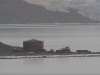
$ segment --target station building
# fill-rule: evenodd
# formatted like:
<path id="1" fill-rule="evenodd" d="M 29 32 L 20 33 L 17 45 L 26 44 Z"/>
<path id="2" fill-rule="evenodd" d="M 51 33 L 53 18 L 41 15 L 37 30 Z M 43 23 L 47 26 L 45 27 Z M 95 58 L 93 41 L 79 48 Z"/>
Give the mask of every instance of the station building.
<path id="1" fill-rule="evenodd" d="M 71 52 L 69 47 L 66 47 L 59 50 L 56 50 L 56 53 L 70 53 Z"/>
<path id="2" fill-rule="evenodd" d="M 24 41 L 23 44 L 23 50 L 26 52 L 36 52 L 41 51 L 39 52 L 45 51 L 44 48 L 44 42 L 42 41 L 37 40 L 33 39 L 32 40 Z"/>
<path id="3" fill-rule="evenodd" d="M 91 53 L 91 51 L 87 50 L 77 50 L 77 53 Z"/>

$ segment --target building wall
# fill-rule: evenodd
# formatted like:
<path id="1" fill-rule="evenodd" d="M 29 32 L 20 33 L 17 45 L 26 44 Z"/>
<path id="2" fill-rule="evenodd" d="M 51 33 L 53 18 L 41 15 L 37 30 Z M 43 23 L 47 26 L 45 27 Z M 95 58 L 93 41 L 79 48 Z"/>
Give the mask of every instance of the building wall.
<path id="1" fill-rule="evenodd" d="M 77 53 L 91 53 L 91 51 L 85 50 L 77 50 Z"/>
<path id="2" fill-rule="evenodd" d="M 40 41 L 35 42 L 37 41 L 33 42 L 35 41 L 31 42 L 30 42 L 26 41 L 28 42 L 23 42 L 23 50 L 27 52 L 37 52 L 38 49 L 43 49 L 43 43 L 44 42 Z"/>
<path id="3" fill-rule="evenodd" d="M 70 53 L 70 48 L 68 47 L 64 47 L 66 48 L 62 48 L 61 50 L 56 50 L 57 53 Z"/>

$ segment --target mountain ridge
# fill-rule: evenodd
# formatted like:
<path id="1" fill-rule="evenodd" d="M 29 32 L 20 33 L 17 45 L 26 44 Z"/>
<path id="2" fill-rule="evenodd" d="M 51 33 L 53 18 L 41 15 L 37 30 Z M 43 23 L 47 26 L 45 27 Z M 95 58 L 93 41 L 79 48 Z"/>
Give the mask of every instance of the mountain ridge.
<path id="1" fill-rule="evenodd" d="M 45 7 L 50 10 L 54 10 L 65 11 L 66 12 L 69 7 L 70 7 L 78 9 L 81 14 L 90 18 L 91 19 L 95 20 L 96 21 L 100 21 L 100 7 L 99 9 L 100 5 L 100 0 L 23 0 L 31 4 L 36 4 L 41 5 Z"/>
<path id="2" fill-rule="evenodd" d="M 49 10 L 44 7 L 39 5 L 33 4 L 28 3 L 22 0 L 8 0 L 10 1 L 6 0 L 0 0 L 0 10 L 1 8 L 0 13 L 0 24 L 22 24 L 37 23 L 95 23 L 95 21 L 90 19 L 89 18 L 84 16 L 77 12 L 73 12 L 71 11 L 67 13 L 65 12 L 57 11 L 53 11 Z M 71 10 L 73 10 L 72 8 Z"/>

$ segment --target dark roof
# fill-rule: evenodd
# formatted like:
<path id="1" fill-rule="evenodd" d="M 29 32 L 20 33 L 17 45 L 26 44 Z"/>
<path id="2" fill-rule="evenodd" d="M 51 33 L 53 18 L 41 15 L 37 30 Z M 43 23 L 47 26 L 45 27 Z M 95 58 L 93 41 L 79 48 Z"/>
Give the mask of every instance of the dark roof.
<path id="1" fill-rule="evenodd" d="M 24 41 L 25 42 L 42 42 L 44 41 L 40 41 L 35 39 L 30 39 L 32 40 Z"/>

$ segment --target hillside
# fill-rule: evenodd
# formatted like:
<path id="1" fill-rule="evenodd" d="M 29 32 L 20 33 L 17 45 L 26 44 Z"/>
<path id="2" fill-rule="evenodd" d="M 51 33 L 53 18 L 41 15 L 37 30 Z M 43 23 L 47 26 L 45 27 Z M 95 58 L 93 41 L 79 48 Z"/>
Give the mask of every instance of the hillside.
<path id="1" fill-rule="evenodd" d="M 96 22 L 92 20 L 87 17 L 86 17 L 82 15 L 77 12 L 70 11 L 69 13 L 58 11 L 51 11 L 42 6 L 37 5 L 33 4 L 30 4 L 22 0 L 0 0 L 0 24 L 19 24 L 34 23 L 91 23 Z"/>
<path id="2" fill-rule="evenodd" d="M 0 43 L 0 51 L 4 51 L 11 50 L 13 47 L 5 44 L 1 42 Z"/>
<path id="3" fill-rule="evenodd" d="M 20 50 L 22 50 L 22 47 L 16 47 L 5 44 L 1 42 L 0 43 L 0 56 L 5 55 L 16 55 L 16 51 L 17 52 Z"/>
<path id="4" fill-rule="evenodd" d="M 3 55 L 11 53 L 11 51 L 13 48 L 13 47 L 5 44 L 1 42 L 0 43 L 0 55 Z"/>

